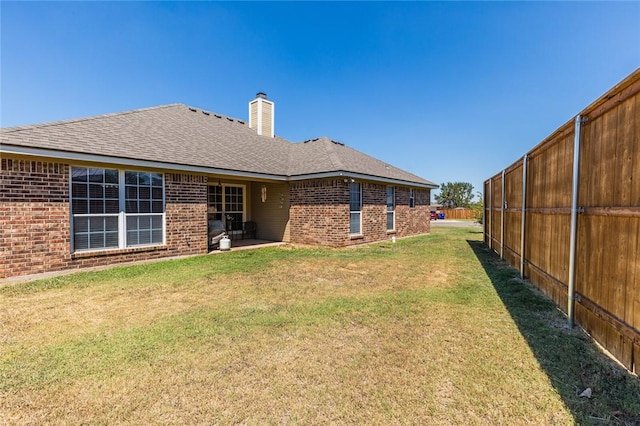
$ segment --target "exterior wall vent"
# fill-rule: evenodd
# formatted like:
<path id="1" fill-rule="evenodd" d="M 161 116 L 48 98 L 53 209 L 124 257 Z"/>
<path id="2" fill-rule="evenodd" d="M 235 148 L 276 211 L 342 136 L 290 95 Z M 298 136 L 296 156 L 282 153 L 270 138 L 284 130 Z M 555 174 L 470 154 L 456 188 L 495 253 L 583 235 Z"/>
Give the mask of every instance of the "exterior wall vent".
<path id="1" fill-rule="evenodd" d="M 275 106 L 273 102 L 268 100 L 266 94 L 262 92 L 258 92 L 255 99 L 249 102 L 249 127 L 256 130 L 257 134 L 271 137 L 275 136 L 274 127 Z"/>

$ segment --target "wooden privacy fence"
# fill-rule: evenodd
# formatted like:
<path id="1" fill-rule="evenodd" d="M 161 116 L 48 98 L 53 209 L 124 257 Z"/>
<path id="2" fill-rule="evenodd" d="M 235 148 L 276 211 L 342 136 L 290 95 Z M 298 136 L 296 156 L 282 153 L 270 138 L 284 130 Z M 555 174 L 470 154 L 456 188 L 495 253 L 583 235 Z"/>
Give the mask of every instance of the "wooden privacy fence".
<path id="1" fill-rule="evenodd" d="M 442 209 L 438 211 L 442 211 L 445 215 L 445 219 L 475 219 L 475 214 L 473 210 L 467 209 Z"/>
<path id="2" fill-rule="evenodd" d="M 640 368 L 640 68 L 531 150 L 525 156 L 484 183 L 485 242 L 559 305 L 568 314 L 570 325 L 575 320 L 631 371 L 638 372 Z"/>

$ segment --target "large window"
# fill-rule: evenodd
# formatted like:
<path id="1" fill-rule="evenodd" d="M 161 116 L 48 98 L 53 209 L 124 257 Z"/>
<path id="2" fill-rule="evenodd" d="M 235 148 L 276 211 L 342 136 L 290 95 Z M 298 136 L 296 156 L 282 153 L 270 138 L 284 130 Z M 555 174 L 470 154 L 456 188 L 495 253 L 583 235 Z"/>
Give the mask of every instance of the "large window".
<path id="1" fill-rule="evenodd" d="M 220 184 L 219 186 L 208 186 L 208 203 L 209 219 L 223 221 L 223 206 L 222 192 L 223 188 Z"/>
<path id="2" fill-rule="evenodd" d="M 210 220 L 221 220 L 224 224 L 227 232 L 242 230 L 244 218 L 244 186 L 236 186 L 218 185 L 218 186 L 208 186 L 208 208 Z"/>
<path id="3" fill-rule="evenodd" d="M 228 231 L 243 230 L 243 220 L 244 214 L 243 187 L 233 186 L 225 187 L 225 212 L 226 226 Z"/>
<path id="4" fill-rule="evenodd" d="M 362 189 L 360 183 L 352 182 L 350 186 L 350 235 L 360 235 L 362 226 Z"/>
<path id="5" fill-rule="evenodd" d="M 154 244 L 161 244 L 163 240 L 163 215 L 164 211 L 163 180 L 162 175 L 158 173 L 139 172 L 125 171 L 125 208 L 126 230 L 126 246 L 132 246 Z"/>
<path id="6" fill-rule="evenodd" d="M 387 231 L 395 231 L 395 188 L 388 185 L 387 190 L 387 199 L 386 197 L 387 215 L 386 219 L 387 225 Z"/>
<path id="7" fill-rule="evenodd" d="M 119 248 L 119 175 L 117 170 L 111 170 L 88 168 L 74 168 L 72 170 L 72 183 L 71 194 L 72 202 L 74 249 L 79 250 L 113 248 Z"/>
<path id="8" fill-rule="evenodd" d="M 160 244 L 164 243 L 164 190 L 163 175 L 158 173 L 140 172 L 80 167 L 71 167 L 71 200 L 73 251 L 108 249 Z"/>

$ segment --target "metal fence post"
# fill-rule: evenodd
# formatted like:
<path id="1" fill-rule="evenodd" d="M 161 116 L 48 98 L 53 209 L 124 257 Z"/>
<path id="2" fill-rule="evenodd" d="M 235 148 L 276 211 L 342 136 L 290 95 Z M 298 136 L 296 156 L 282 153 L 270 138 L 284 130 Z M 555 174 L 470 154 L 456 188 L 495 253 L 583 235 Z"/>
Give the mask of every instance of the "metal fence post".
<path id="1" fill-rule="evenodd" d="M 579 169 L 580 149 L 581 129 L 582 117 L 578 114 L 575 119 L 574 132 L 574 145 L 573 168 L 572 191 L 571 218 L 570 241 L 569 277 L 568 290 L 568 305 L 567 309 L 568 317 L 568 326 L 573 328 L 574 320 L 575 298 L 576 246 L 577 232 L 578 199 L 579 181 Z"/>
<path id="2" fill-rule="evenodd" d="M 502 195 L 501 202 L 501 232 L 500 251 L 500 255 L 501 259 L 504 259 L 504 241 L 505 219 L 505 206 L 506 202 L 505 197 L 505 169 L 502 172 L 501 193 L 502 191 L 501 197 Z"/>
<path id="3" fill-rule="evenodd" d="M 524 273 L 525 257 L 525 244 L 526 222 L 526 197 L 527 193 L 526 189 L 527 185 L 527 170 L 528 154 L 525 154 L 523 158 L 523 174 L 522 178 L 523 182 L 522 187 L 522 204 L 521 233 L 520 256 L 520 275 L 523 280 L 525 277 Z"/>
<path id="4" fill-rule="evenodd" d="M 493 233 L 492 226 L 493 216 L 492 212 L 493 204 L 492 206 L 493 188 L 493 179 L 492 176 L 489 180 L 489 216 L 488 220 L 489 230 L 488 234 L 489 236 L 489 248 L 493 249 L 493 236 L 492 231 Z"/>

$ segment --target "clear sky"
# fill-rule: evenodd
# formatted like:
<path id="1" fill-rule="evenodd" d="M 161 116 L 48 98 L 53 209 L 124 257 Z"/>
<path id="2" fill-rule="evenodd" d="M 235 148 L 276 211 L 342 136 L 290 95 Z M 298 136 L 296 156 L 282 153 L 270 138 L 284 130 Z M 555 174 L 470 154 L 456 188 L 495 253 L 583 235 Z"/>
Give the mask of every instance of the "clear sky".
<path id="1" fill-rule="evenodd" d="M 324 135 L 435 182 L 468 181 L 480 192 L 484 180 L 507 166 L 640 66 L 640 2 L 217 2 L 1 2 L 0 122 L 3 127 L 88 116 L 177 102 L 247 120 L 248 102 L 261 90 L 276 104 L 276 134 L 294 142 Z"/>

